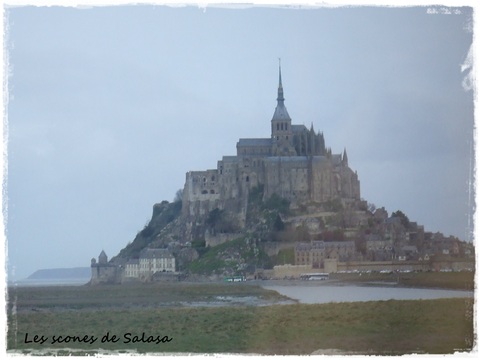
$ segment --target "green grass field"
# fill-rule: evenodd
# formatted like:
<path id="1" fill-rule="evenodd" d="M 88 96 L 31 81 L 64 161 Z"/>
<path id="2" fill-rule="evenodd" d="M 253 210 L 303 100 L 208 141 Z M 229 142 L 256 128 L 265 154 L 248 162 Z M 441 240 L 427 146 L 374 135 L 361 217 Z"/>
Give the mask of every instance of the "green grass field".
<path id="1" fill-rule="evenodd" d="M 183 307 L 174 303 L 182 301 L 214 301 L 217 296 L 250 297 L 274 303 L 285 299 L 276 293 L 248 284 L 177 284 L 138 285 L 132 286 L 25 288 L 10 289 L 9 295 L 7 350 L 38 354 L 96 354 L 99 349 L 145 353 L 181 352 L 205 353 L 309 354 L 322 349 L 338 349 L 343 353 L 378 354 L 392 354 L 421 353 L 444 354 L 472 350 L 474 336 L 473 323 L 473 299 L 452 299 L 409 301 L 389 301 L 312 305 L 299 304 L 260 306 Z M 71 336 L 66 343 L 51 343 L 59 336 Z M 102 337 L 108 332 L 110 339 L 115 335 L 119 341 L 102 342 Z M 38 341 L 45 340 L 43 344 L 35 343 L 35 334 Z"/>

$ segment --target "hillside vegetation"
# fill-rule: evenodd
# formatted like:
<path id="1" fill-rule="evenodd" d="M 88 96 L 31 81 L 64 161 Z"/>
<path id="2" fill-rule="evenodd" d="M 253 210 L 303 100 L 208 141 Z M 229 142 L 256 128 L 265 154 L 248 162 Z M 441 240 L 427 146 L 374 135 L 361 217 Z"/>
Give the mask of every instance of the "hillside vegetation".
<path id="1" fill-rule="evenodd" d="M 129 260 L 138 258 L 142 250 L 147 247 L 158 248 L 168 248 L 175 258 L 177 271 L 187 275 L 238 275 L 253 274 L 257 268 L 269 269 L 278 264 L 295 264 L 294 251 L 295 244 L 299 242 L 322 241 L 331 242 L 354 241 L 354 251 L 338 261 L 389 261 L 403 254 L 403 259 L 416 261 L 428 254 L 436 254 L 438 259 L 446 248 L 455 252 L 454 257 L 461 258 L 468 254 L 471 259 L 473 255 L 473 246 L 469 246 L 453 237 L 445 237 L 440 233 L 426 233 L 423 227 L 412 221 L 400 210 L 394 211 L 390 217 L 384 208 L 379 209 L 363 200 L 348 201 L 338 198 L 320 203 L 311 202 L 292 205 L 289 201 L 275 194 L 266 199 L 263 186 L 259 185 L 250 189 L 245 214 L 240 214 L 231 209 L 214 208 L 207 213 L 188 220 L 182 214 L 182 202 L 181 191 L 177 192 L 176 200 L 171 203 L 165 201 L 154 205 L 151 219 L 136 236 L 111 262 L 121 266 Z M 375 241 L 375 248 L 367 247 L 367 241 Z M 407 255 L 404 251 L 411 251 Z"/>

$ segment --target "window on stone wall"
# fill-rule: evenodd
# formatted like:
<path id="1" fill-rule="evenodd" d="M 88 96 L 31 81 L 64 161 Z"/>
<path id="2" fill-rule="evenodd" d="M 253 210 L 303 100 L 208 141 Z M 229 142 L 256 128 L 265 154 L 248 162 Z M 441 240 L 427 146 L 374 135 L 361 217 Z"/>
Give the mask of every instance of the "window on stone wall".
<path id="1" fill-rule="evenodd" d="M 249 182 L 249 176 L 246 176 L 246 182 Z"/>

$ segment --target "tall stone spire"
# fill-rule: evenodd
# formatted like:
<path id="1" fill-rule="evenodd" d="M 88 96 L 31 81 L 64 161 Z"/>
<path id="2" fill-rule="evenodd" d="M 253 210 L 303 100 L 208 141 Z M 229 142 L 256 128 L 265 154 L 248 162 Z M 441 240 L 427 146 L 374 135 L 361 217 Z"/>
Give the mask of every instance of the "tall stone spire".
<path id="1" fill-rule="evenodd" d="M 291 119 L 284 104 L 284 100 L 280 60 L 279 58 L 279 79 L 277 103 L 271 122 L 271 128 L 272 148 L 271 153 L 275 156 L 293 156 L 297 154 L 293 145 L 293 134 L 291 122 Z"/>
<path id="2" fill-rule="evenodd" d="M 279 82 L 277 100 L 277 104 L 272 120 L 273 121 L 277 120 L 282 121 L 291 121 L 291 119 L 284 104 L 284 97 L 281 72 L 281 67 L 280 58 L 279 60 Z"/>
<path id="3" fill-rule="evenodd" d="M 278 89 L 277 104 L 283 106 L 284 106 L 284 98 L 282 82 L 281 71 L 281 60 L 279 57 L 279 84 Z"/>

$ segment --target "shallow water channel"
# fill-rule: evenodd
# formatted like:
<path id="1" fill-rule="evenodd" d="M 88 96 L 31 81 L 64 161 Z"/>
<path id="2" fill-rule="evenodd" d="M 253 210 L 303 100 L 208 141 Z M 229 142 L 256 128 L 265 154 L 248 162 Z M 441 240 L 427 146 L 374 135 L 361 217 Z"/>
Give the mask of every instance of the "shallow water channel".
<path id="1" fill-rule="evenodd" d="M 408 288 L 381 286 L 334 285 L 322 284 L 316 285 L 296 285 L 292 286 L 282 285 L 267 285 L 262 287 L 269 290 L 273 290 L 283 295 L 296 300 L 304 304 L 318 304 L 334 302 L 355 302 L 370 301 L 393 300 L 425 300 L 430 299 L 474 297 L 474 292 L 470 291 L 435 289 Z"/>

